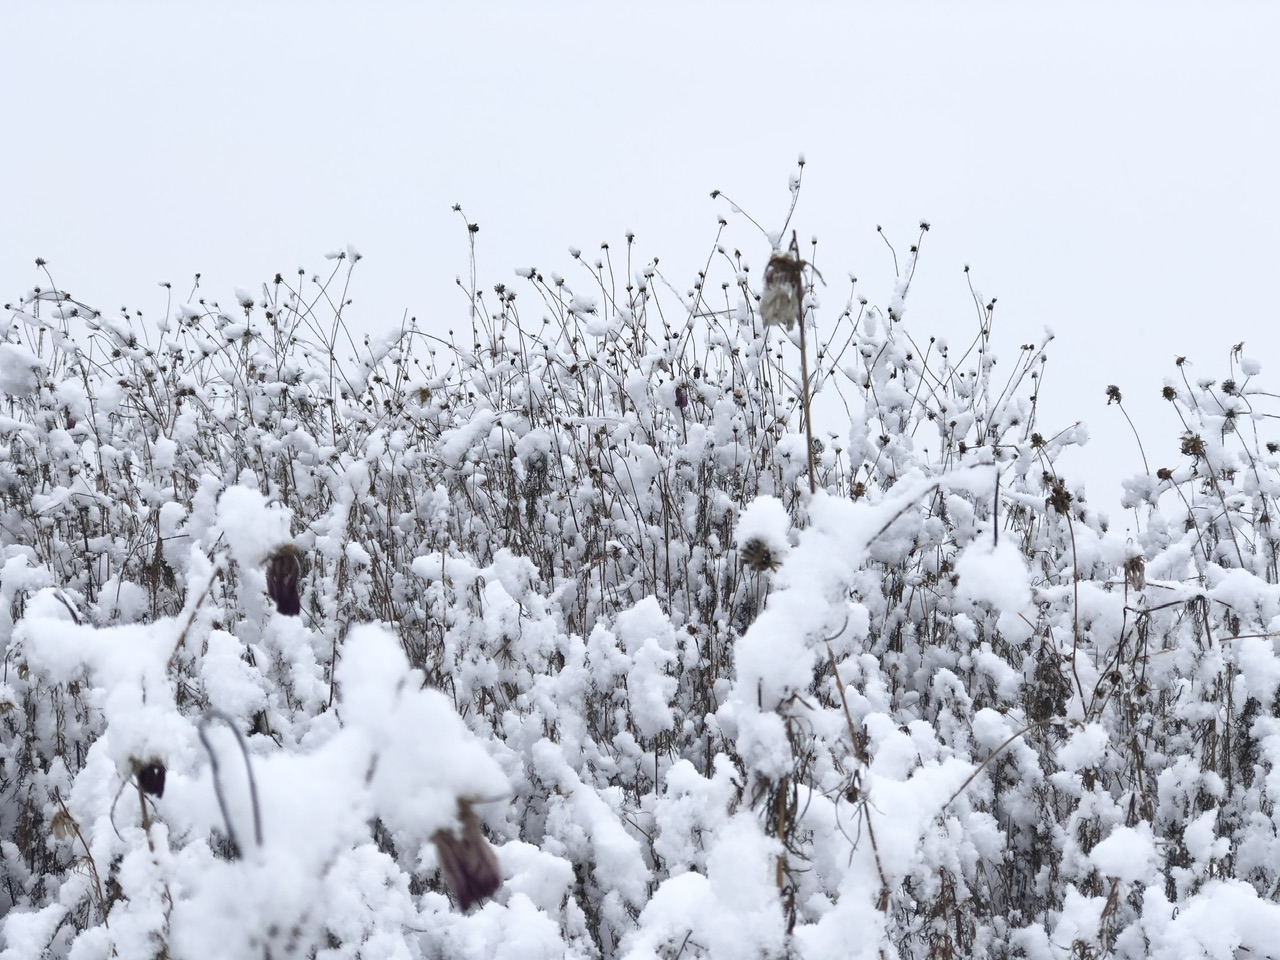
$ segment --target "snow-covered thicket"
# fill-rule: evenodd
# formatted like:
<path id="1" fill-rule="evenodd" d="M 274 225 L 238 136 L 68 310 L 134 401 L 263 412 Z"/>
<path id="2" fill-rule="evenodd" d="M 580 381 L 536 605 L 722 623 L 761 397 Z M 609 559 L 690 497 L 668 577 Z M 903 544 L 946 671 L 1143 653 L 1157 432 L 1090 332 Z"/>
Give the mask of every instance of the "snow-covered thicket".
<path id="1" fill-rule="evenodd" d="M 1125 491 L 1144 532 L 1131 539 L 1108 531 L 1054 462 L 1084 431 L 1042 429 L 1035 399 L 1048 340 L 1021 346 L 1007 373 L 991 349 L 994 303 L 975 296 L 978 332 L 958 348 L 913 332 L 905 316 L 919 243 L 903 264 L 893 303 L 882 311 L 852 295 L 834 312 L 820 304 L 804 267 L 809 381 L 801 379 L 800 328 L 762 322 L 759 273 L 721 235 L 688 291 L 626 244 L 590 263 L 572 251 L 566 278 L 537 269 L 468 297 L 456 332 L 443 340 L 415 328 L 352 342 L 345 317 L 354 250 L 325 279 L 277 277 L 226 309 L 196 290 L 161 322 L 96 313 L 50 285 L 14 302 L 0 357 L 0 639 L 7 653 L 0 683 L 0 957 L 902 957 L 1277 956 L 1280 904 L 1277 510 L 1278 449 L 1262 437 L 1255 363 L 1236 351 L 1229 380 L 1190 382 L 1181 364 L 1163 389 L 1184 423 L 1181 463 L 1134 478 Z M 494 859 L 502 887 L 481 900 Z M 811 443 L 802 420 L 806 404 L 818 412 Z"/>

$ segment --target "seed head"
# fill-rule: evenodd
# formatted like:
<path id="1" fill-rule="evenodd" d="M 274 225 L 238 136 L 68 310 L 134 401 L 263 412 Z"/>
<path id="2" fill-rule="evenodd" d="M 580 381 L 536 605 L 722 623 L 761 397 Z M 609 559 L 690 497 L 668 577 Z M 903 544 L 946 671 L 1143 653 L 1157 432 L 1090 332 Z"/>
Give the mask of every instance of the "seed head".
<path id="1" fill-rule="evenodd" d="M 780 560 L 775 552 L 766 541 L 758 537 L 752 537 L 739 550 L 741 562 L 750 569 L 757 572 L 772 571 L 777 569 L 780 565 Z"/>

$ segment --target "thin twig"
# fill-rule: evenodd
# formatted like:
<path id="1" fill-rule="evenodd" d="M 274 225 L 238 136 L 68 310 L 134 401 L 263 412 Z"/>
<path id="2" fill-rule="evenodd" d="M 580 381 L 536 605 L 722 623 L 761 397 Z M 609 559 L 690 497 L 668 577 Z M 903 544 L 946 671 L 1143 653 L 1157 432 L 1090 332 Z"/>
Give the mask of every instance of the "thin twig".
<path id="1" fill-rule="evenodd" d="M 829 659 L 840 697 L 847 726 L 851 736 L 856 758 L 865 767 L 869 766 L 869 761 L 863 744 L 857 733 L 833 650 L 828 640 L 826 644 Z M 881 883 L 881 893 L 879 910 L 883 911 L 887 909 L 890 890 L 880 857 L 871 820 L 870 809 L 864 796 L 863 808 L 874 860 Z"/>
<path id="2" fill-rule="evenodd" d="M 238 857 L 241 850 L 227 805 L 221 783 L 218 757 L 207 736 L 207 727 L 214 721 L 220 721 L 232 731 L 244 758 L 253 814 L 255 844 L 260 849 L 263 845 L 263 837 L 260 807 L 254 774 L 244 737 L 235 722 L 226 714 L 216 710 L 209 710 L 198 723 L 198 735 L 209 756 L 213 783 L 218 804 L 224 819 L 232 846 Z"/>
<path id="3" fill-rule="evenodd" d="M 961 795 L 964 791 L 989 764 L 1015 741 L 1034 729 L 1047 726 L 1059 725 L 1067 722 L 1060 718 L 1052 718 L 1045 720 L 1032 722 L 1011 735 L 984 759 L 962 783 L 942 806 L 944 810 Z"/>
<path id="4" fill-rule="evenodd" d="M 62 798 L 59 790 L 56 786 L 53 791 L 53 797 L 84 850 L 87 865 L 94 885 L 100 911 L 104 926 L 109 927 L 108 913 L 109 909 L 94 858 L 75 818 L 71 815 Z"/>

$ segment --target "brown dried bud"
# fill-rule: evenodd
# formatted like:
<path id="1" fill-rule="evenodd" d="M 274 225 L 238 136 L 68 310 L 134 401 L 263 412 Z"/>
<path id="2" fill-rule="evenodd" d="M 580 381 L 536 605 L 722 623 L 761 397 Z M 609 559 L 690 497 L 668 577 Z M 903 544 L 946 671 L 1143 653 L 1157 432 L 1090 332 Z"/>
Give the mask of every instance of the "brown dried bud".
<path id="1" fill-rule="evenodd" d="M 267 561 L 266 579 L 269 597 L 275 602 L 278 613 L 287 616 L 299 616 L 301 612 L 300 582 L 301 574 L 300 552 L 290 543 L 278 549 Z"/>
<path id="2" fill-rule="evenodd" d="M 495 893 L 501 884 L 500 872 L 494 851 L 483 834 L 480 823 L 468 801 L 459 800 L 459 816 L 462 827 L 461 839 L 451 830 L 439 830 L 432 837 L 446 882 L 462 910 L 468 910 L 471 906 Z"/>

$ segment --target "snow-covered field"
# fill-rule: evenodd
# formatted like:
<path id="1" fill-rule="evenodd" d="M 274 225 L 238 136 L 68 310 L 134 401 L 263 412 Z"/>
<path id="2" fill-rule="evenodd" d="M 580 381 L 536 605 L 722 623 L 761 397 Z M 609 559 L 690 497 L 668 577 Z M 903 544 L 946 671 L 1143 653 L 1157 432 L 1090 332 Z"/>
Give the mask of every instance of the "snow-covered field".
<path id="1" fill-rule="evenodd" d="M 628 245 L 467 293 L 475 310 L 450 341 L 410 327 L 383 338 L 349 337 L 341 313 L 360 277 L 356 251 L 336 252 L 325 273 L 274 278 L 228 302 L 177 299 L 159 324 L 95 311 L 46 287 L 13 301 L 2 361 L 0 568 L 2 957 L 882 957 L 1275 957 L 1278 941 L 1280 713 L 1277 458 L 1262 365 L 1241 351 L 1217 379 L 1170 378 L 1162 389 L 1185 426 L 1178 461 L 1133 478 L 1123 494 L 1143 523 L 1137 537 L 1107 529 L 1054 465 L 1079 432 L 1040 422 L 1045 340 L 996 365 L 983 303 L 971 339 L 950 346 L 905 321 L 916 255 L 905 253 L 891 306 L 844 302 L 800 263 L 772 272 L 802 288 L 760 299 L 760 270 L 734 251 L 738 217 L 702 276 L 686 288 L 654 263 L 627 263 Z M 759 303 L 805 305 L 809 383 L 801 381 L 800 326 L 757 312 Z M 846 411 L 841 429 L 804 432 L 805 403 Z"/>

